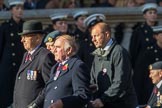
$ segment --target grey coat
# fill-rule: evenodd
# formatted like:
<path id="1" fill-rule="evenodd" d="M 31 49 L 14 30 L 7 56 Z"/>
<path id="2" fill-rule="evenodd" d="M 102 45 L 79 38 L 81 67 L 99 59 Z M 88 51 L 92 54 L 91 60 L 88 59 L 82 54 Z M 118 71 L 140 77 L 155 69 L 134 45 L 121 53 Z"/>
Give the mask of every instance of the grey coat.
<path id="1" fill-rule="evenodd" d="M 93 99 L 98 98 L 102 99 L 101 100 L 104 104 L 104 108 L 109 108 L 107 107 L 114 108 L 120 108 L 121 106 L 124 108 L 135 108 L 135 107 L 137 104 L 136 94 L 133 87 L 132 82 L 131 64 L 129 59 L 128 52 L 123 48 L 119 45 L 117 44 L 115 40 L 113 40 L 113 43 L 108 50 L 107 49 L 103 55 L 102 55 L 97 52 L 99 52 L 98 50 L 100 49 L 97 49 L 92 53 L 96 56 L 92 65 L 91 76 L 91 83 L 93 84 L 97 84 L 97 92 L 93 95 Z"/>

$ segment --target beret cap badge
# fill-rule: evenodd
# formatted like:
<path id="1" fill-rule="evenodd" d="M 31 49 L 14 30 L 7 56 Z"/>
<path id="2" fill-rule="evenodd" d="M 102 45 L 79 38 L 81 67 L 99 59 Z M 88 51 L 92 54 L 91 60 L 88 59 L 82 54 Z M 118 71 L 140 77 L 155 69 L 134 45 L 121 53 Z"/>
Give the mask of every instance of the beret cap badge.
<path id="1" fill-rule="evenodd" d="M 48 42 L 52 42 L 53 41 L 52 37 L 48 37 Z"/>
<path id="2" fill-rule="evenodd" d="M 149 64 L 149 70 L 152 70 L 153 69 L 151 64 L 150 66 Z"/>

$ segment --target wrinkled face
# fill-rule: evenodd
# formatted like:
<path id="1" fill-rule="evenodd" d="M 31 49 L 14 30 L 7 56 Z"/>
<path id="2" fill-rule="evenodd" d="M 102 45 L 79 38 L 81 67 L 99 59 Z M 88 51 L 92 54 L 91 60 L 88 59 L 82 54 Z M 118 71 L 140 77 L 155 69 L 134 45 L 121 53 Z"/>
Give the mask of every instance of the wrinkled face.
<path id="1" fill-rule="evenodd" d="M 62 33 L 67 33 L 68 27 L 68 26 L 67 22 L 62 20 L 63 21 L 55 21 L 57 22 L 53 25 L 54 29 L 60 31 Z"/>
<path id="2" fill-rule="evenodd" d="M 46 48 L 50 51 L 52 52 L 52 50 L 54 47 L 54 42 L 46 42 L 45 45 L 46 43 Z"/>
<path id="3" fill-rule="evenodd" d="M 64 40 L 60 38 L 56 40 L 54 44 L 54 47 L 53 52 L 55 56 L 55 60 L 58 62 L 61 62 L 65 60 L 67 55 L 67 54 L 64 48 Z"/>
<path id="4" fill-rule="evenodd" d="M 27 51 L 31 51 L 35 48 L 36 48 L 38 44 L 41 44 L 39 43 L 40 39 L 38 35 L 37 37 L 37 34 L 29 34 L 21 36 L 22 37 L 21 42 L 22 42 L 24 47 Z"/>
<path id="5" fill-rule="evenodd" d="M 146 11 L 146 13 L 144 15 L 145 20 L 146 18 L 146 22 L 153 22 L 157 21 L 157 11 L 155 10 L 150 10 Z"/>
<path id="6" fill-rule="evenodd" d="M 103 32 L 99 26 L 97 26 L 93 28 L 91 32 L 92 41 L 96 47 L 97 48 L 104 48 L 108 41 L 109 41 L 110 37 L 109 33 L 107 32 Z"/>
<path id="7" fill-rule="evenodd" d="M 149 76 L 151 79 L 153 84 L 158 84 L 156 83 L 160 82 L 162 76 L 161 75 L 161 70 L 150 70 L 150 75 Z"/>
<path id="8" fill-rule="evenodd" d="M 13 7 L 12 6 L 11 12 L 13 16 L 13 17 L 18 18 L 22 18 L 24 9 L 23 6 L 24 5 L 17 5 Z"/>

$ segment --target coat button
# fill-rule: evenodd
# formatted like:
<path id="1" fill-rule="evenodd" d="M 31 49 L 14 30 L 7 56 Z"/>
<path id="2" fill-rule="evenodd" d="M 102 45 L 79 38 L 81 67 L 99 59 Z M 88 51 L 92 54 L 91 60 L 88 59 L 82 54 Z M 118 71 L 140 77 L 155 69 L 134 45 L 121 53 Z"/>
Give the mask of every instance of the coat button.
<path id="1" fill-rule="evenodd" d="M 149 38 L 146 38 L 147 43 L 149 40 Z"/>
<path id="2" fill-rule="evenodd" d="M 159 51 L 155 50 L 154 49 L 154 53 L 157 53 Z"/>
<path id="3" fill-rule="evenodd" d="M 11 64 L 14 66 L 16 66 L 16 63 L 14 62 Z"/>
<path id="4" fill-rule="evenodd" d="M 57 89 L 57 86 L 55 86 L 54 89 Z"/>
<path id="5" fill-rule="evenodd" d="M 52 101 L 51 99 L 51 104 L 54 103 L 53 99 Z"/>
<path id="6" fill-rule="evenodd" d="M 155 61 L 159 61 L 159 58 L 155 58 Z"/>
<path id="7" fill-rule="evenodd" d="M 15 53 L 12 53 L 12 56 L 15 56 Z"/>
<path id="8" fill-rule="evenodd" d="M 15 35 L 12 33 L 9 35 L 12 37 Z"/>
<path id="9" fill-rule="evenodd" d="M 15 46 L 15 44 L 13 43 L 11 43 L 11 46 Z"/>
<path id="10" fill-rule="evenodd" d="M 18 79 L 20 80 L 21 78 L 19 75 Z"/>

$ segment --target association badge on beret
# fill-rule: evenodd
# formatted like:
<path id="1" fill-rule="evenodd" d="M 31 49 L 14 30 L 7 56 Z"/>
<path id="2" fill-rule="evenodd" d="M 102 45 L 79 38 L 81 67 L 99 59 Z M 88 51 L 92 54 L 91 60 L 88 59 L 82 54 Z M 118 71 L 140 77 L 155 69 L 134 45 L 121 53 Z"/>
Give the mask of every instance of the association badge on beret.
<path id="1" fill-rule="evenodd" d="M 53 41 L 52 37 L 48 37 L 48 42 L 52 42 Z"/>
<path id="2" fill-rule="evenodd" d="M 149 70 L 152 70 L 152 65 L 149 65 Z"/>

